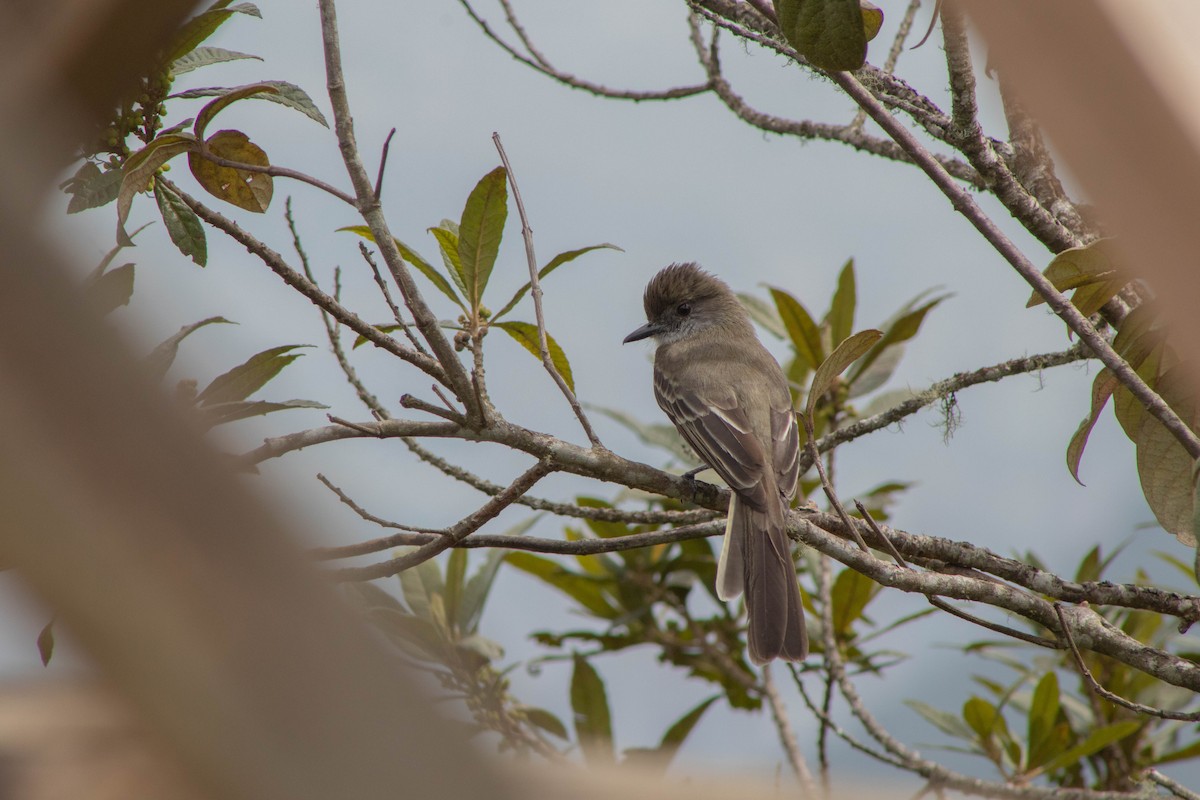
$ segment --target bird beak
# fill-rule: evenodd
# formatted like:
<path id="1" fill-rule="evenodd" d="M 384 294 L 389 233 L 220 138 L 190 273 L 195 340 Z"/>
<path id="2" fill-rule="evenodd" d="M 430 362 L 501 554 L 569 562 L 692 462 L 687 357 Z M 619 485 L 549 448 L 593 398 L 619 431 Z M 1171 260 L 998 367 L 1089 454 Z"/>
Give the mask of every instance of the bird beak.
<path id="1" fill-rule="evenodd" d="M 662 327 L 659 323 L 649 322 L 634 331 L 624 338 L 623 344 L 625 344 L 645 339 L 661 332 Z"/>

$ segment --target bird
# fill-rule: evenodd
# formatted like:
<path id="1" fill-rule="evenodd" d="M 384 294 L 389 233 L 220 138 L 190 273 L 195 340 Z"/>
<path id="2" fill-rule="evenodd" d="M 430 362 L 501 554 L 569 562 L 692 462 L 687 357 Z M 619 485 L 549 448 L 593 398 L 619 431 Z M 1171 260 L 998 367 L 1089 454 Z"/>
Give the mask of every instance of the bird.
<path id="1" fill-rule="evenodd" d="M 647 323 L 626 336 L 624 344 L 653 337 L 657 345 L 654 356 L 653 384 L 656 401 L 688 444 L 732 490 L 715 591 L 722 601 L 734 600 L 744 592 L 748 619 L 748 655 L 759 666 L 777 658 L 797 662 L 808 656 L 808 641 L 801 596 L 786 530 L 786 515 L 799 478 L 799 436 L 789 388 L 780 366 L 758 339 L 745 308 L 725 282 L 691 262 L 670 264 L 648 282 L 643 299 Z"/>

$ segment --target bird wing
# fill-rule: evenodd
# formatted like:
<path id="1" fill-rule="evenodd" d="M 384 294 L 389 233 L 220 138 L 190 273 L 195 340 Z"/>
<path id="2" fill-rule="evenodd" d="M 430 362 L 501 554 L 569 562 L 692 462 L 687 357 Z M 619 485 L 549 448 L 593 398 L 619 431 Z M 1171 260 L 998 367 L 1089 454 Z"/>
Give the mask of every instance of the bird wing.
<path id="1" fill-rule="evenodd" d="M 751 504 L 763 508 L 766 501 L 762 479 L 766 464 L 766 457 L 745 413 L 737 404 L 736 396 L 730 391 L 721 397 L 702 397 L 693 388 L 677 386 L 656 369 L 654 384 L 656 400 L 691 447 L 731 488 Z"/>
<path id="2" fill-rule="evenodd" d="M 780 492 L 789 500 L 795 495 L 799 474 L 799 439 L 797 422 L 795 412 L 789 407 L 771 409 L 771 431 L 774 444 L 773 455 L 777 486 Z"/>

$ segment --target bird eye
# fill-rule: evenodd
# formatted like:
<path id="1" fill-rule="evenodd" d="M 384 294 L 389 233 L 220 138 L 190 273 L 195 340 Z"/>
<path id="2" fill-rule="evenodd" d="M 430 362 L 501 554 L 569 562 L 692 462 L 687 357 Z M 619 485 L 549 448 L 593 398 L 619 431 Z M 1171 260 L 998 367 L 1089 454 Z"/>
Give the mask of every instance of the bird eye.
<path id="1" fill-rule="evenodd" d="M 678 305 L 676 310 L 680 317 L 684 317 L 688 316 L 692 309 L 690 302 L 683 302 Z"/>

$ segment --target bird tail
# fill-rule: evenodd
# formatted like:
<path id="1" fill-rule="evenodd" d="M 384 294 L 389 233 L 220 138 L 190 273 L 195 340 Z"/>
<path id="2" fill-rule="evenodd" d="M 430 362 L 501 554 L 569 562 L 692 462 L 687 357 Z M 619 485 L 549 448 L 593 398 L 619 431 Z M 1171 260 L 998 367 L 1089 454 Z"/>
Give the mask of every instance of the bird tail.
<path id="1" fill-rule="evenodd" d="M 718 597 L 729 601 L 745 591 L 749 623 L 748 645 L 750 658 L 755 664 L 762 664 L 776 658 L 792 661 L 803 660 L 809 651 L 802 604 L 784 519 L 784 508 L 781 500 L 768 501 L 766 510 L 756 510 L 734 494 L 731 499 L 725 539 L 718 565 L 716 586 Z"/>

